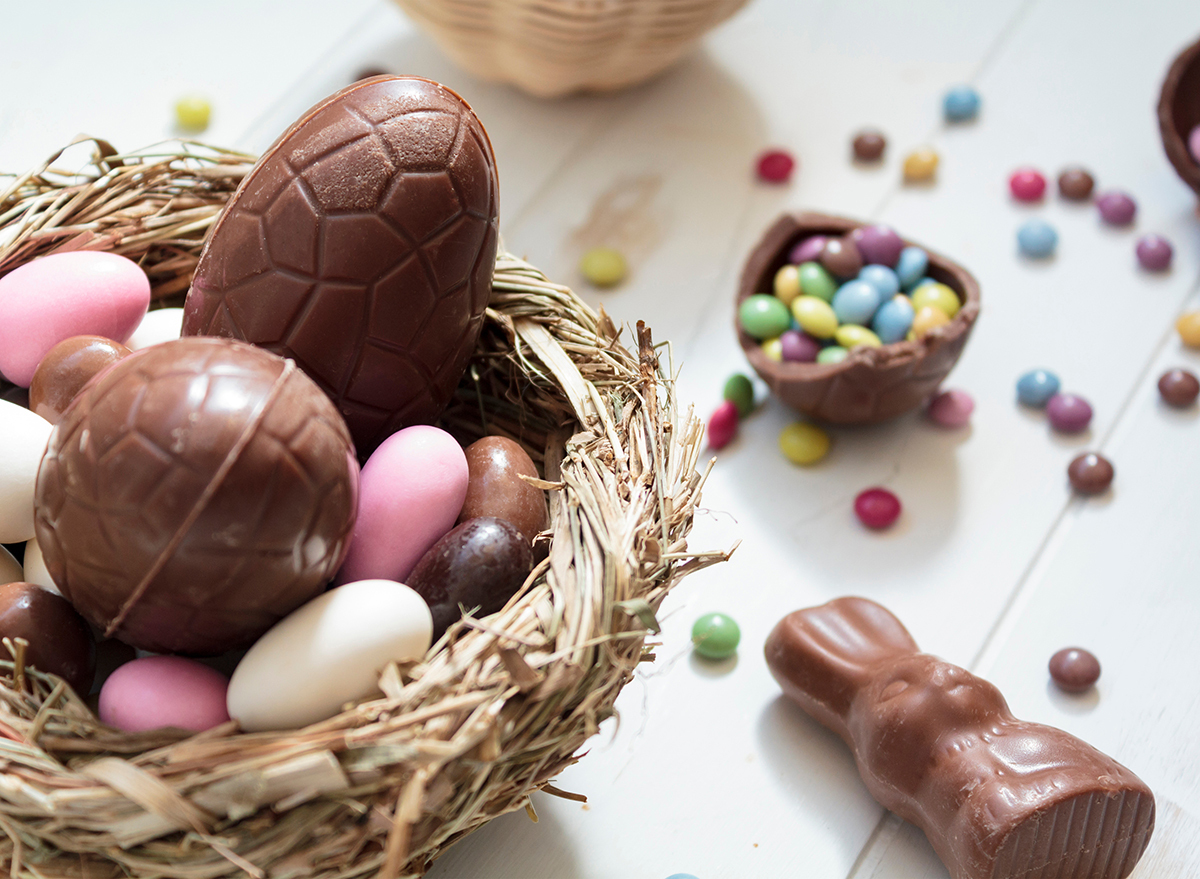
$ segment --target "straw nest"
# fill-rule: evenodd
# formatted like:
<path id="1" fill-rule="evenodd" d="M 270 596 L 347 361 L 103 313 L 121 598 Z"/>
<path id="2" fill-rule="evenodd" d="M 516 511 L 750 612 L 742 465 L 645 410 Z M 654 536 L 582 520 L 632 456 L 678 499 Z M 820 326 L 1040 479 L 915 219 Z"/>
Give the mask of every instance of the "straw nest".
<path id="1" fill-rule="evenodd" d="M 129 735 L 101 725 L 82 699 L 57 678 L 23 667 L 23 643 L 8 644 L 14 660 L 0 665 L 0 849 L 13 877 L 389 877 L 421 875 L 441 849 L 498 814 L 524 808 L 534 817 L 529 794 L 537 790 L 577 799 L 550 784 L 612 712 L 615 699 L 640 662 L 652 659 L 656 609 L 681 576 L 727 557 L 723 552 L 693 553 L 686 545 L 703 480 L 697 469 L 702 427 L 675 405 L 672 376 L 640 323 L 634 351 L 623 346 L 612 321 L 523 261 L 503 253 L 498 260 L 486 323 L 475 357 L 442 423 L 463 440 L 499 433 L 520 441 L 540 465 L 552 512 L 544 556 L 517 595 L 498 613 L 478 620 L 467 613 L 419 663 L 383 669 L 379 697 L 347 708 L 337 717 L 304 729 L 279 733 L 240 734 L 233 723 L 196 735 L 167 730 Z M 94 168 L 82 175 L 26 174 L 5 195 L 0 263 L 6 270 L 53 249 L 82 246 L 135 254 L 164 290 L 183 292 L 212 207 L 227 198 L 251 158 L 189 144 L 122 157 L 97 140 Z"/>

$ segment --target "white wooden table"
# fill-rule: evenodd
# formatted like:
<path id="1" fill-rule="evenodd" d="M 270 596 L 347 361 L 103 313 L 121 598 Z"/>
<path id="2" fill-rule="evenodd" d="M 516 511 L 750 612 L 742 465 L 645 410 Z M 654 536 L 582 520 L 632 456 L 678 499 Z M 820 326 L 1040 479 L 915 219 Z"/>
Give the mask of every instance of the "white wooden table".
<path id="1" fill-rule="evenodd" d="M 888 816 L 868 797 L 845 747 L 781 698 L 760 654 L 765 634 L 784 613 L 853 592 L 891 606 L 925 647 L 998 683 L 1018 716 L 1064 727 L 1130 766 L 1157 792 L 1159 826 L 1135 877 L 1200 877 L 1200 638 L 1200 409 L 1170 410 L 1157 399 L 1156 377 L 1170 365 L 1200 368 L 1200 353 L 1183 349 L 1171 326 L 1179 311 L 1200 306 L 1200 227 L 1195 198 L 1167 165 L 1152 112 L 1167 61 L 1200 32 L 1200 7 L 1187 0 L 994 0 L 985 4 L 946 0 L 757 0 L 707 39 L 702 50 L 656 82 L 616 95 L 543 102 L 459 72 L 385 0 L 172 3 L 126 0 L 100 5 L 76 1 L 0 5 L 6 38 L 0 64 L 0 169 L 23 171 L 82 130 L 131 149 L 173 135 L 172 102 L 190 90 L 210 95 L 215 114 L 206 141 L 260 151 L 304 109 L 372 66 L 447 82 L 471 102 L 491 133 L 500 164 L 502 229 L 508 246 L 625 322 L 646 319 L 683 369 L 679 392 L 707 416 L 730 372 L 747 369 L 731 329 L 733 288 L 745 253 L 778 212 L 805 207 L 885 222 L 968 265 L 982 283 L 984 314 L 949 385 L 969 390 L 978 404 L 969 430 L 943 431 L 915 416 L 870 429 L 835 429 L 832 454 L 815 468 L 793 468 L 777 453 L 777 434 L 795 416 L 768 402 L 715 464 L 693 545 L 719 548 L 743 541 L 732 561 L 686 580 L 664 607 L 660 657 L 628 687 L 588 756 L 555 783 L 588 796 L 588 805 L 536 795 L 537 825 L 521 812 L 497 820 L 444 855 L 430 879 L 661 879 L 681 871 L 707 879 L 803 875 L 809 879 L 944 879 L 947 874 L 918 830 Z M 1007 173 L 1029 163 L 1051 176 L 1074 162 L 1139 199 L 1137 225 L 1125 231 L 1102 227 L 1094 209 L 1049 197 L 1041 207 L 1020 207 L 1007 198 Z M 1051 368 L 1096 408 L 1090 432 L 1063 438 L 1013 399 L 1017 375 L 1037 365 Z M 744 632 L 738 658 L 713 666 L 692 656 L 688 638 L 694 618 L 713 609 L 734 615 Z M 1045 662 L 1059 647 L 1087 646 L 1105 667 L 1094 694 L 1067 698 L 1049 685 Z M 589 291 L 575 269 L 581 252 L 597 242 L 621 247 L 633 263 L 630 278 L 617 292 Z M 906 505 L 902 520 L 886 534 L 865 533 L 850 512 L 853 495 L 874 483 L 894 489 Z M 1102 450 L 1117 466 L 1113 490 L 1097 499 L 1072 497 L 1065 464 L 1081 450 Z M 1037 266 L 1016 255 L 1015 228 L 1036 214 L 1059 229 L 1058 257 Z M 984 97 L 978 122 L 947 128 L 940 119 L 941 92 L 953 83 L 972 82 Z M 768 187 L 752 179 L 754 156 L 768 145 L 786 146 L 801 160 L 790 186 Z M 1164 233 L 1176 246 L 1174 269 L 1158 277 L 1138 270 L 1132 249 L 1138 234 Z M 943 155 L 936 186 L 903 187 L 898 167 L 908 149 L 928 142 Z M 880 168 L 865 171 L 848 161 L 850 135 L 867 124 L 886 131 L 890 148 Z"/>

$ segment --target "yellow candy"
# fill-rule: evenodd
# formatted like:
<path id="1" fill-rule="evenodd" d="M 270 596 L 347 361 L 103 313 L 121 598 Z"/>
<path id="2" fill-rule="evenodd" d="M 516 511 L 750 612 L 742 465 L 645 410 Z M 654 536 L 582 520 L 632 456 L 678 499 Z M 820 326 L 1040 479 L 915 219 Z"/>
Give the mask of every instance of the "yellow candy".
<path id="1" fill-rule="evenodd" d="M 939 161 L 939 156 L 932 148 L 922 147 L 909 154 L 905 159 L 903 165 L 903 171 L 904 179 L 909 182 L 922 182 L 932 180 L 936 172 Z"/>
<path id="2" fill-rule="evenodd" d="M 200 132 L 208 127 L 211 113 L 211 106 L 207 99 L 198 95 L 190 95 L 179 99 L 175 105 L 176 119 L 179 127 L 191 132 Z"/>
<path id="3" fill-rule="evenodd" d="M 787 426 L 781 433 L 779 439 L 780 448 L 786 458 L 793 463 L 803 465 L 813 464 L 822 459 L 828 452 L 830 445 L 830 438 L 824 431 L 808 423 L 798 422 Z"/>
<path id="4" fill-rule="evenodd" d="M 782 362 L 783 358 L 782 353 L 782 343 L 780 337 L 768 339 L 761 342 L 761 348 L 766 357 L 775 362 Z"/>
<path id="5" fill-rule="evenodd" d="M 849 349 L 859 346 L 880 347 L 882 343 L 875 333 L 863 326 L 851 324 L 839 326 L 834 336 L 839 346 Z"/>
<path id="6" fill-rule="evenodd" d="M 962 304 L 953 289 L 943 283 L 922 284 L 912 294 L 912 306 L 918 311 L 927 306 L 932 306 L 942 311 L 949 317 L 955 317 Z"/>
<path id="7" fill-rule="evenodd" d="M 774 280 L 774 295 L 788 306 L 794 299 L 800 295 L 801 291 L 798 268 L 793 265 L 784 265 L 776 274 Z"/>
<path id="8" fill-rule="evenodd" d="M 931 330 L 945 325 L 950 322 L 950 317 L 943 311 L 932 306 L 926 306 L 917 310 L 909 336 L 910 340 L 920 338 Z"/>
<path id="9" fill-rule="evenodd" d="M 816 338 L 830 338 L 834 336 L 838 327 L 838 319 L 831 306 L 823 300 L 813 296 L 800 295 L 791 302 L 791 310 L 794 318 L 804 331 Z"/>
<path id="10" fill-rule="evenodd" d="M 1200 348 L 1200 311 L 1193 311 L 1184 314 L 1177 319 L 1176 328 L 1183 343 L 1189 347 Z"/>
<path id="11" fill-rule="evenodd" d="M 627 264 L 623 255 L 615 249 L 606 247 L 595 247 L 583 254 L 579 266 L 581 273 L 587 281 L 598 287 L 612 287 L 624 280 L 627 273 Z"/>

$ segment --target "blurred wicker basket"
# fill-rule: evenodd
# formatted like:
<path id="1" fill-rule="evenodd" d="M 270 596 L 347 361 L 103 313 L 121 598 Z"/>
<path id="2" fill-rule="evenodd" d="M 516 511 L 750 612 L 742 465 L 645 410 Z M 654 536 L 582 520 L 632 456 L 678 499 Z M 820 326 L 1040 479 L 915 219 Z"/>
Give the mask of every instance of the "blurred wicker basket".
<path id="1" fill-rule="evenodd" d="M 644 81 L 674 64 L 710 29 L 740 9 L 748 0 L 395 0 L 459 66 L 484 79 L 507 82 L 539 97 L 555 97 L 579 91 L 610 91 Z"/>

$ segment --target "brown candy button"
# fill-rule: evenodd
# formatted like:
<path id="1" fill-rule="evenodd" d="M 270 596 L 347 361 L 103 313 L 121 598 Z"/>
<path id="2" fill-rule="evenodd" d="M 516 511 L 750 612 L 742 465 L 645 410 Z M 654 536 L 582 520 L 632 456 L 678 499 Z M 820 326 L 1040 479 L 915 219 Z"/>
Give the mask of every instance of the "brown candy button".
<path id="1" fill-rule="evenodd" d="M 0 585 L 0 638 L 24 638 L 28 643 L 24 657 L 26 665 L 62 677 L 78 694 L 86 696 L 91 687 L 96 667 L 96 648 L 90 629 L 80 616 L 65 599 L 33 584 L 22 582 Z M 3 658 L 11 658 L 4 649 Z"/>
<path id="2" fill-rule="evenodd" d="M 100 371 L 131 353 L 127 347 L 113 340 L 93 335 L 82 335 L 69 338 L 52 347 L 39 364 L 32 378 L 29 390 L 29 409 L 52 423 L 57 423 L 62 414 L 85 384 Z"/>
<path id="3" fill-rule="evenodd" d="M 1101 670 L 1098 660 L 1092 653 L 1081 648 L 1071 647 L 1056 652 L 1049 661 L 1049 672 L 1056 685 L 1063 691 L 1074 693 L 1082 692 L 1092 687 L 1099 678 Z"/>
<path id="4" fill-rule="evenodd" d="M 1112 482 L 1114 475 L 1114 467 L 1108 459 L 1096 453 L 1089 453 L 1079 455 L 1071 461 L 1068 467 L 1068 476 L 1073 489 L 1083 494 L 1097 494 L 1106 490 Z"/>
<path id="5" fill-rule="evenodd" d="M 1163 373 L 1158 382 L 1158 389 L 1163 400 L 1170 405 L 1177 407 L 1185 407 L 1192 404 L 1200 394 L 1200 381 L 1195 374 L 1185 369 L 1175 368 Z"/>
<path id="6" fill-rule="evenodd" d="M 493 517 L 509 522 L 531 541 L 548 523 L 545 493 L 522 479 L 521 475 L 537 478 L 538 474 L 532 460 L 519 444 L 505 437 L 491 436 L 482 438 L 465 449 L 469 473 L 467 493 L 458 521 L 462 522 L 479 517 Z"/>
<path id="7" fill-rule="evenodd" d="M 1058 179 L 1058 184 L 1060 195 L 1067 200 L 1080 201 L 1087 200 L 1092 194 L 1095 184 L 1094 178 L 1085 170 L 1077 168 L 1073 168 L 1062 171 Z"/>
<path id="8" fill-rule="evenodd" d="M 831 238 L 825 244 L 819 256 L 820 263 L 835 277 L 844 279 L 856 277 L 863 267 L 864 263 L 863 258 L 857 246 L 847 235 L 841 238 Z"/>
<path id="9" fill-rule="evenodd" d="M 873 130 L 861 131 L 853 140 L 852 145 L 854 158 L 860 161 L 873 162 L 881 159 L 886 147 L 886 140 L 883 134 Z"/>

